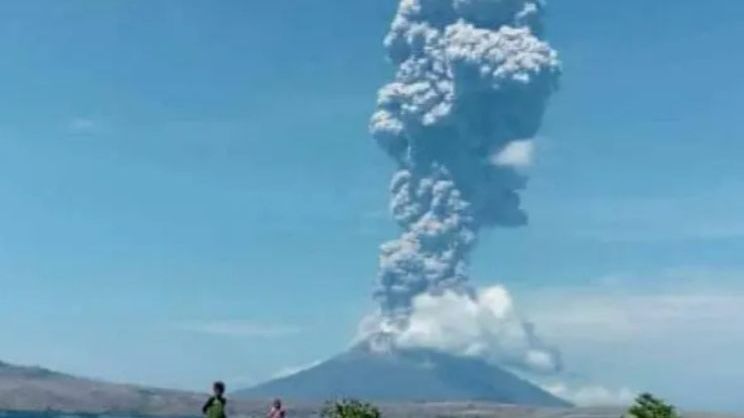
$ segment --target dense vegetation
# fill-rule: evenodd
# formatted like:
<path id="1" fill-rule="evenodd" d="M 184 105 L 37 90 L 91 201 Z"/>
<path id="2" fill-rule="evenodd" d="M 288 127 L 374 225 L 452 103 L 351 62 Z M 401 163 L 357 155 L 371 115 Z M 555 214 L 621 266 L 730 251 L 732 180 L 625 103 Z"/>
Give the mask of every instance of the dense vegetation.
<path id="1" fill-rule="evenodd" d="M 371 404 L 362 402 L 357 400 L 343 400 L 341 401 L 331 402 L 326 405 L 321 414 L 324 418 L 380 418 L 381 414 L 378 408 Z"/>
<path id="2" fill-rule="evenodd" d="M 648 393 L 644 393 L 637 397 L 634 405 L 628 410 L 628 416 L 632 418 L 680 418 L 676 411 L 675 407 Z"/>

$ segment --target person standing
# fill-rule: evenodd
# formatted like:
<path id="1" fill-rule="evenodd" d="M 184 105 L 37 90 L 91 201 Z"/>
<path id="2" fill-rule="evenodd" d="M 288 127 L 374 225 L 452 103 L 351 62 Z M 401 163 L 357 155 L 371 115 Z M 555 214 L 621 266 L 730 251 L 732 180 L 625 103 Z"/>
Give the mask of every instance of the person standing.
<path id="1" fill-rule="evenodd" d="M 218 381 L 213 384 L 213 395 L 207 401 L 202 408 L 202 412 L 205 418 L 227 418 L 226 413 L 226 405 L 227 401 L 224 395 L 226 388 L 223 382 Z"/>
<path id="2" fill-rule="evenodd" d="M 274 399 L 272 406 L 267 414 L 267 418 L 285 418 L 286 412 L 282 405 L 282 401 L 279 399 Z"/>

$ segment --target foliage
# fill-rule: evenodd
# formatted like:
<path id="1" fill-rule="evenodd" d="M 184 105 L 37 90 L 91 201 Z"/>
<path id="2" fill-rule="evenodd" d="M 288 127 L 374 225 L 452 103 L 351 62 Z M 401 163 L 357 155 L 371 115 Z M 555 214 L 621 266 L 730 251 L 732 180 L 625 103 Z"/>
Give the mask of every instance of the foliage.
<path id="1" fill-rule="evenodd" d="M 362 402 L 357 400 L 350 399 L 327 403 L 321 414 L 325 418 L 381 418 L 381 414 L 378 408 L 371 404 Z"/>
<path id="2" fill-rule="evenodd" d="M 644 393 L 637 397 L 635 403 L 628 411 L 628 416 L 636 418 L 680 418 L 676 411 L 674 406 L 670 405 L 648 393 Z"/>

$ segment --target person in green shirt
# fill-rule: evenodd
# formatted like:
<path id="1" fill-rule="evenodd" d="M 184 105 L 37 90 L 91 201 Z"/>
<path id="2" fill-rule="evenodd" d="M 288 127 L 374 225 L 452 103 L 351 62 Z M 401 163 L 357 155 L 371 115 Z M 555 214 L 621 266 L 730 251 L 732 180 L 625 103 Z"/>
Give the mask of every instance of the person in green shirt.
<path id="1" fill-rule="evenodd" d="M 203 406 L 202 411 L 206 418 L 226 418 L 226 405 L 227 401 L 224 396 L 226 388 L 224 383 L 218 381 L 213 384 L 213 396 L 211 396 Z"/>

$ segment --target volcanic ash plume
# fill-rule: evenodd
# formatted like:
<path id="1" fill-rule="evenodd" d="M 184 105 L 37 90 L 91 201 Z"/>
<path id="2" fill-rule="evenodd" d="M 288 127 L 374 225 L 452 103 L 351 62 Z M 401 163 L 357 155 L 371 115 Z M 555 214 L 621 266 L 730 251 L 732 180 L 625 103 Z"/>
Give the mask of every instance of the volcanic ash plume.
<path id="1" fill-rule="evenodd" d="M 377 107 L 371 121 L 371 132 L 378 143 L 398 164 L 391 185 L 391 213 L 403 232 L 399 238 L 382 246 L 377 297 L 381 304 L 380 317 L 404 335 L 410 324 L 417 298 L 459 295 L 478 303 L 479 295 L 467 285 L 469 257 L 482 228 L 497 226 L 513 227 L 525 224 L 528 218 L 521 209 L 518 191 L 525 186 L 526 179 L 521 169 L 529 160 L 531 141 L 538 131 L 547 100 L 556 87 L 560 70 L 556 53 L 542 38 L 542 0 L 402 0 L 385 43 L 390 60 L 397 66 L 395 80 L 380 90 Z"/>

